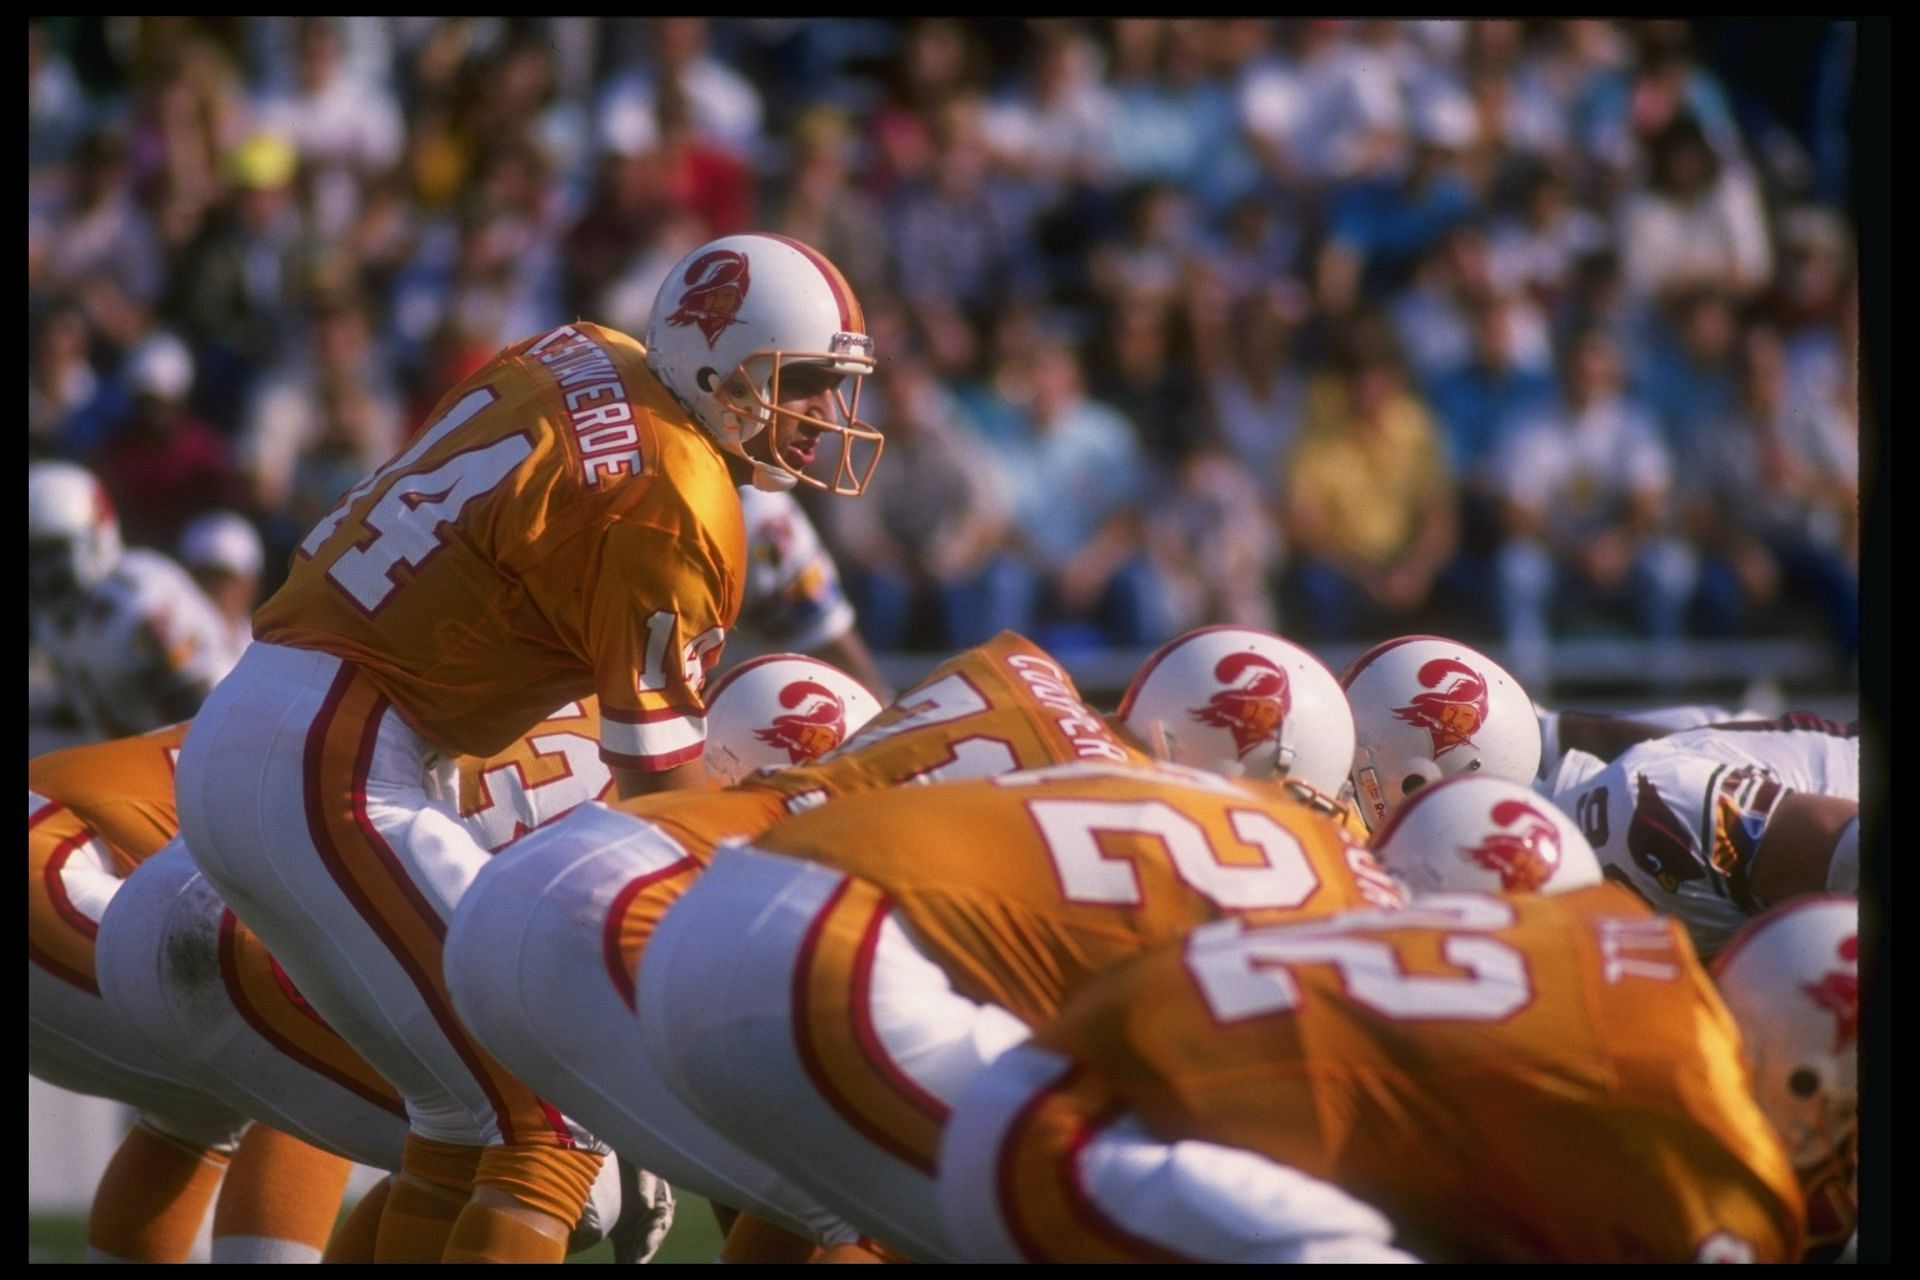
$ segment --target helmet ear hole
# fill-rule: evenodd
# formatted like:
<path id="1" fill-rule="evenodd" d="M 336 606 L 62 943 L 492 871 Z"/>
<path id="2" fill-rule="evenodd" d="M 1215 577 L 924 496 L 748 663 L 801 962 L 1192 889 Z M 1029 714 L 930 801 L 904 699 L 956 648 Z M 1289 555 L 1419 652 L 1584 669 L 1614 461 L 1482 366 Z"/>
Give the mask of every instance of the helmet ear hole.
<path id="1" fill-rule="evenodd" d="M 1403 797 L 1412 795 L 1426 785 L 1427 779 L 1417 774 L 1409 774 L 1403 780 L 1401 786 L 1401 793 Z"/>
<path id="2" fill-rule="evenodd" d="M 1817 1073 L 1803 1066 L 1790 1074 L 1788 1081 L 1788 1086 L 1792 1093 L 1801 1098 L 1810 1098 L 1820 1089 L 1820 1082 Z"/>
<path id="3" fill-rule="evenodd" d="M 712 393 L 719 379 L 718 371 L 710 367 L 702 367 L 695 373 L 695 381 L 702 391 Z"/>

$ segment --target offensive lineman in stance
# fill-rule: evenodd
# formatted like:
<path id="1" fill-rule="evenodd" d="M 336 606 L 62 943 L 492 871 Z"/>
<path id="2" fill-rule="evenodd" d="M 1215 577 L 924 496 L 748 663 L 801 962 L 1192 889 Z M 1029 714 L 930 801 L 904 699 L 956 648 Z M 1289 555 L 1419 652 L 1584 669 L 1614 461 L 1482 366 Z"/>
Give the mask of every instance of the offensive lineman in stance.
<path id="1" fill-rule="evenodd" d="M 240 917 L 258 932 L 314 1007 L 406 1097 L 410 1128 L 403 1165 L 380 1221 L 376 1260 L 557 1260 L 601 1161 L 584 1134 L 474 1044 L 452 1014 L 439 952 L 455 904 L 486 858 L 452 811 L 451 757 L 494 753 L 556 707 L 595 692 L 602 706 L 601 750 L 625 795 L 684 786 L 699 777 L 704 728 L 700 688 L 739 610 L 746 553 L 735 483 L 787 488 L 802 479 L 823 433 L 839 438 L 833 491 L 857 495 L 878 459 L 879 434 L 856 421 L 859 383 L 874 363 L 858 305 L 835 268 L 811 249 L 780 237 L 747 234 L 706 244 L 671 272 L 654 305 L 646 344 L 583 322 L 514 345 L 449 393 L 408 449 L 348 494 L 302 543 L 289 582 L 255 617 L 256 642 L 202 710 L 185 745 L 177 785 L 183 830 L 195 860 Z"/>

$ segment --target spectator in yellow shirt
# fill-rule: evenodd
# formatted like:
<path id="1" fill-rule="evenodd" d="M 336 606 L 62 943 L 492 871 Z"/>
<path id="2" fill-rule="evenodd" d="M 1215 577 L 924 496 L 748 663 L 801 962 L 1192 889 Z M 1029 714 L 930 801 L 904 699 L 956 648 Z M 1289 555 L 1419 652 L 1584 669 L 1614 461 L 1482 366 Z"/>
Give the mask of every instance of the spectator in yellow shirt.
<path id="1" fill-rule="evenodd" d="M 1293 584 L 1300 627 L 1327 641 L 1407 629 L 1398 621 L 1426 605 L 1435 579 L 1454 554 L 1457 540 L 1457 493 L 1438 435 L 1424 406 L 1406 386 L 1386 332 L 1364 323 L 1347 335 L 1335 358 L 1333 375 L 1321 378 L 1309 389 L 1305 429 L 1289 460 L 1283 485 L 1284 519 L 1294 550 Z"/>

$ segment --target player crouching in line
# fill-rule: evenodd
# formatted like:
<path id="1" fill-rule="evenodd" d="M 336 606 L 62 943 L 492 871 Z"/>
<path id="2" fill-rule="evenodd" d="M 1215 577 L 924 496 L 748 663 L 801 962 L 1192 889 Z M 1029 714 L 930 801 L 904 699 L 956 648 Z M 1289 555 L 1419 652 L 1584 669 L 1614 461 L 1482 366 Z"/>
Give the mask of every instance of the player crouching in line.
<path id="1" fill-rule="evenodd" d="M 1789 1261 L 1801 1256 L 1804 1207 L 1783 1134 L 1812 1133 L 1829 1150 L 1850 1132 L 1852 1081 L 1832 1050 L 1832 1016 L 1808 1020 L 1781 997 L 1802 987 L 1840 989 L 1851 975 L 1852 904 L 1783 926 L 1814 937 L 1791 964 L 1773 947 L 1748 973 L 1721 972 L 1724 1005 L 1681 931 L 1599 877 L 1598 863 L 1571 823 L 1518 785 L 1464 778 L 1424 790 L 1380 843 L 1382 862 L 1438 892 L 1395 914 L 1358 913 L 1302 927 L 1207 926 L 1101 977 L 1028 1044 L 1003 1057 L 962 1100 L 942 1151 L 942 1207 L 955 1245 L 971 1260 L 1271 1260 L 1385 1246 L 1388 1221 L 1399 1246 L 1434 1261 Z M 1767 1099 L 1765 1066 L 1748 1082 L 1752 1047 L 1799 1033 L 1768 1065 L 1781 1079 L 1812 1056 L 1824 1094 L 1787 1127 Z M 1379 1212 L 1372 1221 L 1347 1203 L 1331 1234 L 1319 1201 L 1331 1183 Z M 1453 890 L 1499 886 L 1515 890 L 1499 898 Z"/>
<path id="2" fill-rule="evenodd" d="M 348 1173 L 348 1162 L 262 1125 L 254 1125 L 201 1077 L 152 1052 L 132 1033 L 120 1011 L 103 994 L 105 920 L 136 867 L 147 862 L 175 833 L 171 760 L 185 736 L 181 725 L 145 735 L 52 753 L 30 762 L 28 828 L 29 1073 L 60 1087 L 125 1102 L 141 1113 L 96 1188 L 87 1234 L 89 1261 L 183 1262 L 217 1188 L 212 1255 L 215 1262 L 317 1262 L 331 1230 Z"/>
<path id="3" fill-rule="evenodd" d="M 653 1067 L 697 1116 L 881 1242 L 924 1261 L 950 1257 L 932 1200 L 934 1157 L 949 1109 L 974 1074 L 1054 1011 L 1089 974 L 1195 922 L 1233 913 L 1295 920 L 1379 901 L 1398 902 L 1397 891 L 1350 835 L 1277 789 L 1175 767 L 1147 767 L 1129 750 L 1127 763 L 1086 762 L 941 785 L 926 793 L 900 789 L 841 796 L 719 851 L 712 866 L 663 920 L 641 957 L 636 982 L 642 1043 Z M 1177 728 L 1249 692 L 1280 704 L 1227 719 L 1256 727 L 1244 744 L 1227 731 L 1223 768 L 1263 754 L 1270 772 L 1283 742 L 1302 760 L 1328 758 L 1333 786 L 1352 755 L 1342 696 L 1326 669 L 1276 637 L 1240 631 L 1203 635 L 1195 642 L 1216 646 Z M 896 704 L 952 723 L 950 755 L 988 756 L 997 745 L 967 733 L 964 685 L 937 696 L 925 685 Z M 1103 725 L 1090 708 L 1042 707 L 1086 735 Z M 883 716 L 853 746 L 885 733 Z M 1324 731 L 1340 739 L 1329 753 L 1314 738 Z M 1289 721 L 1308 705 L 1320 715 Z"/>

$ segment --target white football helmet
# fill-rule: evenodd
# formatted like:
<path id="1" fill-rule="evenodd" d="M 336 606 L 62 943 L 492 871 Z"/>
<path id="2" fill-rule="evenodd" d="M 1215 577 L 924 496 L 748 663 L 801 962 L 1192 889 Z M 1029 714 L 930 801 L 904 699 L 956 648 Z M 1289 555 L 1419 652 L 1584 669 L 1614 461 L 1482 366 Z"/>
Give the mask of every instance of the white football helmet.
<path id="1" fill-rule="evenodd" d="M 802 482 L 848 497 L 865 490 L 884 445 L 878 430 L 857 418 L 862 380 L 874 369 L 874 347 L 859 304 L 842 275 L 822 254 L 796 240 L 768 233 L 727 236 L 700 246 L 674 266 L 654 300 L 645 341 L 649 367 L 723 450 L 753 464 L 755 487 L 779 492 Z M 782 417 L 837 435 L 839 454 L 832 485 L 790 468 L 771 447 L 773 426 Z M 816 379 L 826 377 L 851 379 L 850 393 L 834 388 L 838 422 L 781 408 L 782 377 Z M 766 433 L 757 455 L 747 451 L 747 443 Z M 855 442 L 863 443 L 864 464 L 856 467 Z"/>
<path id="2" fill-rule="evenodd" d="M 1233 777 L 1294 780 L 1330 795 L 1337 794 L 1355 749 L 1354 724 L 1344 696 L 1330 670 L 1308 651 L 1267 632 L 1232 626 L 1214 626 L 1188 632 L 1158 649 L 1134 676 L 1117 710 L 1126 727 L 1156 758 Z"/>
<path id="3" fill-rule="evenodd" d="M 732 785 L 756 770 L 801 765 L 839 746 L 882 710 L 879 703 L 864 687 L 833 665 L 797 654 L 773 654 L 745 662 L 724 673 L 707 696 L 707 738 L 704 757 L 709 775 L 724 785 Z"/>
<path id="4" fill-rule="evenodd" d="M 1352 712 L 1359 746 L 1350 765 L 1355 802 L 1370 831 L 1378 831 L 1403 798 L 1428 783 L 1468 771 L 1526 784 L 1538 771 L 1541 748 L 1540 728 L 1531 699 L 1508 672 L 1479 652 L 1451 640 L 1429 636 L 1406 636 L 1374 646 L 1351 664 L 1340 680 Z"/>
<path id="5" fill-rule="evenodd" d="M 1821 895 L 1800 898 L 1767 912 L 1746 925 L 1717 956 L 1712 967 L 1723 999 L 1741 1029 L 1757 1100 L 1779 1132 L 1797 1169 L 1815 1168 L 1849 1146 L 1857 1120 L 1858 902 L 1848 897 Z"/>
<path id="6" fill-rule="evenodd" d="M 29 466 L 28 557 L 30 599 L 43 606 L 58 608 L 74 604 L 107 577 L 121 558 L 122 546 L 119 524 L 110 499 L 93 474 L 78 466 L 61 462 L 39 462 Z"/>
<path id="7" fill-rule="evenodd" d="M 1491 777 L 1466 774 L 1424 788 L 1398 807 L 1373 842 L 1373 852 L 1382 866 L 1400 878 L 1414 895 L 1448 892 L 1557 894 L 1602 883 L 1600 862 L 1587 839 L 1558 807 L 1522 784 Z"/>

